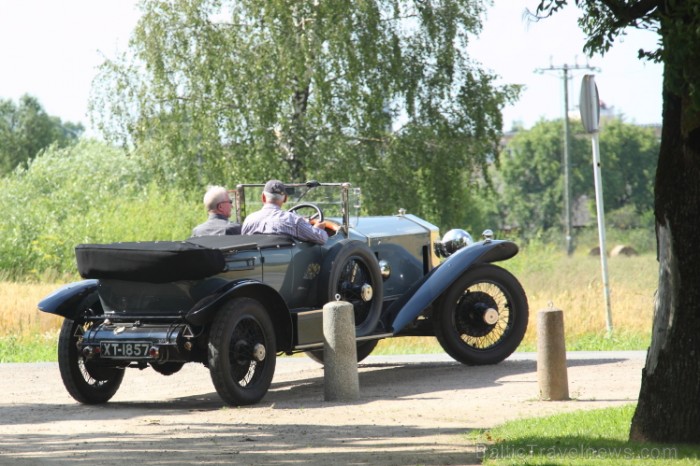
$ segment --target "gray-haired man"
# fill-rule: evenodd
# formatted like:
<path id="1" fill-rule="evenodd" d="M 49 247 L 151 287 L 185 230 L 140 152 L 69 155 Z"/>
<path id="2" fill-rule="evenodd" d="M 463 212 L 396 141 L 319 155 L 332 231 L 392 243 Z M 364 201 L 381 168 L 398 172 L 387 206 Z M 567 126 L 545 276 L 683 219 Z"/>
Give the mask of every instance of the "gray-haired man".
<path id="1" fill-rule="evenodd" d="M 241 226 L 237 223 L 233 223 L 229 221 L 232 209 L 232 203 L 228 191 L 223 186 L 211 186 L 206 192 L 203 199 L 204 205 L 208 212 L 209 216 L 205 222 L 195 227 L 192 232 L 192 237 L 201 236 L 232 235 L 241 234 Z"/>

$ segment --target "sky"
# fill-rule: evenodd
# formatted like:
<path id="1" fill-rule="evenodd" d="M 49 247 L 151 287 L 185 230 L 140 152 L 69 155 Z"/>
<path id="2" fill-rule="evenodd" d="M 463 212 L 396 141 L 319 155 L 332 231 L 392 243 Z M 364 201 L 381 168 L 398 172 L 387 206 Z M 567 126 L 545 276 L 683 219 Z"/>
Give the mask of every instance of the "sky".
<path id="1" fill-rule="evenodd" d="M 482 32 L 469 49 L 469 53 L 487 69 L 501 77 L 500 83 L 524 84 L 525 89 L 518 102 L 504 109 L 504 130 L 510 129 L 515 122 L 528 128 L 541 119 L 561 118 L 564 114 L 564 96 L 563 73 L 559 70 L 536 72 L 548 68 L 569 68 L 569 113 L 578 115 L 581 82 L 585 74 L 594 74 L 601 101 L 616 114 L 622 115 L 627 122 L 639 124 L 661 124 L 661 94 L 663 66 L 637 59 L 637 51 L 641 48 L 652 50 L 657 47 L 658 35 L 648 31 L 630 30 L 626 36 L 617 40 L 611 49 L 603 56 L 598 55 L 588 58 L 583 51 L 585 36 L 578 27 L 576 21 L 581 12 L 574 7 L 569 7 L 549 18 L 533 23 L 523 19 L 525 9 L 535 10 L 538 0 L 496 0 L 487 13 Z M 596 70 L 572 70 L 589 65 Z"/>
<path id="2" fill-rule="evenodd" d="M 119 53 L 127 50 L 129 38 L 140 16 L 134 0 L 0 0 L 0 99 L 10 99 L 16 102 L 25 93 L 38 98 L 40 103 L 48 114 L 60 117 L 63 121 L 82 122 L 84 126 L 89 127 L 87 112 L 91 83 L 105 57 L 114 58 Z"/>
<path id="3" fill-rule="evenodd" d="M 525 8 L 535 9 L 538 0 L 496 0 L 495 5 L 487 9 L 482 33 L 470 42 L 467 53 L 485 69 L 498 76 L 498 84 L 521 84 L 525 87 L 520 100 L 504 109 L 504 131 L 518 125 L 529 128 L 539 120 L 561 118 L 564 113 L 563 71 L 546 69 L 569 67 L 568 93 L 570 114 L 577 113 L 581 80 L 585 74 L 594 74 L 600 98 L 616 114 L 621 114 L 627 122 L 641 124 L 659 124 L 661 120 L 661 96 L 662 66 L 637 60 L 637 49 L 652 49 L 658 37 L 650 32 L 632 30 L 605 55 L 588 58 L 583 54 L 584 36 L 576 26 L 577 9 L 570 7 L 550 18 L 534 23 L 522 19 Z M 129 38 L 140 15 L 134 0 L 0 0 L 0 98 L 16 101 L 24 94 L 35 95 L 48 114 L 60 117 L 63 121 L 82 122 L 92 134 L 87 114 L 91 83 L 103 61 L 127 50 Z M 573 70 L 572 67 L 595 66 L 596 70 Z"/>

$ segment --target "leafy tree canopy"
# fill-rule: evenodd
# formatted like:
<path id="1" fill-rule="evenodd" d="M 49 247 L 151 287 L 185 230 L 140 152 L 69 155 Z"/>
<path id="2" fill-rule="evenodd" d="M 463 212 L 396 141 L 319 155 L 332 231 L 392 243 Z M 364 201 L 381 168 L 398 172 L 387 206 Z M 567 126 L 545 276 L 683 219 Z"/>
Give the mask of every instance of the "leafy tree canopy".
<path id="1" fill-rule="evenodd" d="M 539 121 L 532 129 L 518 132 L 507 145 L 501 158 L 501 173 L 503 195 L 499 203 L 505 219 L 509 224 L 519 226 L 523 232 L 537 232 L 561 225 L 564 200 L 562 174 L 563 134 L 561 121 Z M 626 123 L 620 119 L 614 118 L 601 121 L 600 144 L 604 205 L 607 212 L 625 208 L 631 209 L 639 214 L 650 211 L 653 207 L 653 183 L 659 146 L 659 141 L 653 129 Z M 585 195 L 592 203 L 595 198 L 590 138 L 580 124 L 571 124 L 572 136 L 570 144 L 571 182 L 572 199 L 578 199 Z M 596 207 L 591 205 L 591 212 Z"/>
<path id="2" fill-rule="evenodd" d="M 33 158 L 42 150 L 55 143 L 58 147 L 64 147 L 76 141 L 85 130 L 80 123 L 62 122 L 60 118 L 48 115 L 35 97 L 24 95 L 19 100 L 17 106 L 12 100 L 0 100 L 0 175 L 7 174 L 21 164 L 27 162 Z"/>
<path id="3" fill-rule="evenodd" d="M 50 272 L 76 274 L 74 247 L 81 243 L 107 243 L 117 241 L 178 240 L 189 238 L 192 227 L 207 217 L 201 202 L 202 192 L 193 193 L 171 187 L 165 189 L 149 180 L 149 175 L 136 157 L 129 157 L 121 150 L 104 142 L 84 139 L 63 149 L 52 146 L 30 161 L 26 167 L 20 167 L 11 174 L 0 179 L 0 209 L 3 213 L 3 219 L 0 223 L 0 276 L 4 278 L 57 279 L 43 274 Z"/>
<path id="4" fill-rule="evenodd" d="M 348 180 L 364 187 L 366 206 L 376 213 L 402 206 L 444 225 L 464 220 L 457 207 L 466 203 L 472 181 L 496 156 L 502 123 L 501 108 L 518 95 L 517 87 L 496 87 L 493 75 L 479 68 L 466 54 L 470 37 L 480 32 L 484 1 L 477 0 L 396 2 L 392 0 L 361 1 L 216 0 L 143 1 L 143 15 L 130 42 L 130 54 L 104 64 L 95 86 L 92 106 L 96 122 L 110 138 L 135 146 L 139 154 L 151 161 L 153 170 L 170 181 L 187 184 L 252 182 L 274 177 L 290 180 Z"/>

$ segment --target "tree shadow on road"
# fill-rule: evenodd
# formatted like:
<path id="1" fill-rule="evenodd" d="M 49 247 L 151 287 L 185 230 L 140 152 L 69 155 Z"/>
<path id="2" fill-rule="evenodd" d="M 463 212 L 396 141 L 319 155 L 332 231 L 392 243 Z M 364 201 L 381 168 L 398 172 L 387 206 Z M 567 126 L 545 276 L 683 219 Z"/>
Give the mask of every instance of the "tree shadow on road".
<path id="1" fill-rule="evenodd" d="M 429 406 L 450 399 L 466 399 L 478 391 L 499 390 L 512 383 L 531 389 L 536 382 L 536 362 L 531 359 L 510 359 L 494 366 L 466 366 L 453 362 L 374 362 L 371 358 L 359 369 L 360 399 L 352 402 L 323 402 L 323 367 L 296 362 L 303 370 L 282 371 L 284 376 L 275 381 L 261 404 L 237 409 L 225 406 L 214 390 L 202 390 L 204 383 L 197 385 L 194 393 L 149 401 L 148 383 L 178 384 L 178 374 L 166 378 L 154 373 L 143 373 L 143 379 L 131 381 L 144 386 L 134 399 L 92 406 L 75 403 L 30 403 L 0 405 L 0 464 L 81 464 L 119 465 L 136 463 L 157 464 L 324 464 L 478 464 L 483 447 L 464 436 L 475 424 L 464 417 L 462 427 L 420 424 L 414 416 L 429 415 Z M 590 366 L 597 371 L 604 365 L 615 365 L 625 359 L 575 359 L 568 362 L 570 369 Z M 208 372 L 192 370 L 181 377 L 206 377 Z M 503 403 L 496 398 L 487 400 L 496 409 L 503 409 Z M 406 402 L 402 411 L 391 412 L 388 407 Z M 61 426 L 71 426 L 68 432 L 61 432 Z M 461 420 L 466 413 L 455 413 Z"/>
<path id="2" fill-rule="evenodd" d="M 436 392 L 481 389 L 513 383 L 532 383 L 536 376 L 536 361 L 529 359 L 516 359 L 489 366 L 467 366 L 455 362 L 361 363 L 359 367 L 360 399 L 349 404 L 359 405 L 384 400 L 419 398 L 424 400 L 431 399 L 430 394 Z M 164 411 L 204 411 L 228 408 L 214 390 L 185 396 L 153 400 L 141 398 L 130 401 L 114 401 L 101 405 L 70 404 L 71 410 L 65 411 L 67 405 L 38 403 L 15 404 L 3 406 L 0 424 L 31 422 L 32 417 L 41 420 L 120 418 L 143 415 L 143 410 Z M 259 404 L 240 408 L 250 410 L 265 408 L 284 409 L 310 409 L 328 406 L 328 402 L 323 401 L 323 368 L 319 365 L 316 371 L 301 371 L 299 376 L 279 382 L 273 382 L 268 393 Z M 578 359 L 568 361 L 568 367 L 595 366 L 616 363 L 625 359 Z M 175 376 L 164 377 L 150 375 L 165 384 L 178 382 Z M 143 394 L 148 395 L 148 389 L 144 388 Z"/>

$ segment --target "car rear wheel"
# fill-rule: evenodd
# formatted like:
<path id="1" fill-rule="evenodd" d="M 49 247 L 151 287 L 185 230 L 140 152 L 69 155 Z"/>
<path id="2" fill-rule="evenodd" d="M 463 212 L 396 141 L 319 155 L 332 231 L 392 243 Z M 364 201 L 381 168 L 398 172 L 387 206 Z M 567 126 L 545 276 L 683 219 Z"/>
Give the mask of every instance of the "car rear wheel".
<path id="1" fill-rule="evenodd" d="M 217 392 L 226 403 L 236 406 L 254 404 L 260 401 L 267 392 L 273 378 L 276 362 L 276 346 L 274 330 L 270 318 L 262 305 L 258 301 L 247 298 L 238 298 L 231 301 L 218 312 L 211 326 L 208 348 L 208 361 L 211 377 Z"/>
<path id="2" fill-rule="evenodd" d="M 529 313 L 526 295 L 517 279 L 506 270 L 491 264 L 481 264 L 468 269 L 447 291 L 435 307 L 433 316 L 436 337 L 445 351 L 457 361 L 470 365 L 483 365 L 499 363 L 515 351 L 525 335 Z"/>
<path id="3" fill-rule="evenodd" d="M 356 332 L 356 336 L 366 336 L 374 331 L 380 318 L 383 302 L 383 283 L 377 259 L 372 252 L 364 243 L 353 240 L 342 240 L 328 252 L 322 267 L 320 287 L 321 292 L 320 299 L 323 304 L 339 299 L 348 302 L 353 305 Z"/>
<path id="4" fill-rule="evenodd" d="M 117 367 L 102 366 L 96 361 L 86 359 L 81 353 L 77 346 L 86 330 L 93 324 L 65 318 L 60 331 L 58 345 L 58 363 L 60 372 L 64 385 L 69 393 L 76 401 L 86 404 L 96 404 L 105 403 L 112 398 L 120 386 L 124 376 L 124 369 Z"/>
<path id="5" fill-rule="evenodd" d="M 380 340 L 368 340 L 366 341 L 362 341 L 357 343 L 357 361 L 359 362 L 363 360 L 370 355 L 377 345 Z M 321 364 L 324 364 L 324 349 L 319 349 L 317 350 L 309 350 L 304 353 L 311 359 Z"/>

